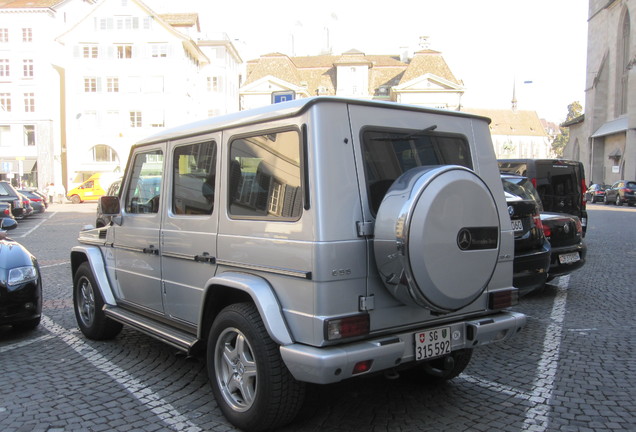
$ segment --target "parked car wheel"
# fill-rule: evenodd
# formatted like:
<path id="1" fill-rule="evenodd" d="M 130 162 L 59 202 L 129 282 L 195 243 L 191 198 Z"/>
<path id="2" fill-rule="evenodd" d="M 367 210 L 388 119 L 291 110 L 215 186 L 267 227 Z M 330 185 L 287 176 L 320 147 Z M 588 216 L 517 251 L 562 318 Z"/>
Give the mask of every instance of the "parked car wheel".
<path id="1" fill-rule="evenodd" d="M 622 206 L 622 202 L 619 194 L 618 193 L 616 197 L 615 204 L 618 206 Z"/>
<path id="2" fill-rule="evenodd" d="M 89 264 L 86 262 L 79 266 L 74 279 L 73 299 L 76 318 L 80 329 L 84 335 L 90 339 L 97 340 L 113 339 L 122 329 L 122 324 L 108 318 L 103 311 L 104 302 L 99 291 L 91 270 Z"/>
<path id="3" fill-rule="evenodd" d="M 442 382 L 450 380 L 456 377 L 462 373 L 468 365 L 472 356 L 472 349 L 462 349 L 451 353 L 450 355 L 446 356 L 424 363 L 421 367 L 422 370 L 427 377 L 428 381 L 433 381 Z"/>
<path id="4" fill-rule="evenodd" d="M 72 195 L 70 199 L 73 204 L 80 204 L 81 202 L 81 200 L 79 196 L 77 195 Z"/>
<path id="5" fill-rule="evenodd" d="M 251 431 L 269 430 L 291 422 L 304 402 L 305 385 L 295 380 L 285 366 L 280 355 L 278 345 L 269 337 L 256 307 L 250 303 L 240 303 L 228 306 L 217 316 L 210 331 L 207 348 L 207 364 L 208 374 L 217 403 L 226 417 L 237 427 Z"/>
<path id="6" fill-rule="evenodd" d="M 603 199 L 603 201 L 605 205 L 609 205 L 610 203 L 610 202 L 607 197 L 607 194 Z"/>

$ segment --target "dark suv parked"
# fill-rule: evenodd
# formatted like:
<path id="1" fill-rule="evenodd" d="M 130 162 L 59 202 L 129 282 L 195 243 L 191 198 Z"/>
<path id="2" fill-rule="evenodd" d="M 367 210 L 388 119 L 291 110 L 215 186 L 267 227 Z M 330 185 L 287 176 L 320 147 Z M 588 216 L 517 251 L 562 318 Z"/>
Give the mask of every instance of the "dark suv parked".
<path id="1" fill-rule="evenodd" d="M 604 203 L 607 204 L 613 203 L 620 207 L 623 203 L 627 203 L 629 206 L 633 206 L 636 202 L 636 181 L 619 180 L 605 190 L 605 194 Z"/>
<path id="2" fill-rule="evenodd" d="M 547 212 L 564 213 L 576 216 L 581 220 L 584 235 L 587 227 L 587 215 L 585 198 L 586 186 L 583 164 L 577 161 L 558 159 L 498 159 L 499 168 L 502 173 L 514 174 L 526 177 L 531 181 L 539 194 L 543 206 L 543 210 Z"/>

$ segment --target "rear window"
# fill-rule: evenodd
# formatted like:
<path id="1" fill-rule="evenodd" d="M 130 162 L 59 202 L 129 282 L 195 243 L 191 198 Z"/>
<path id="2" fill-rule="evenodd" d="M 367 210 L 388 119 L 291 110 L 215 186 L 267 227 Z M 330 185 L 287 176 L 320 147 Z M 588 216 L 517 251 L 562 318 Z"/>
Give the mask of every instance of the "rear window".
<path id="1" fill-rule="evenodd" d="M 627 182 L 626 185 L 626 187 L 632 189 L 636 189 L 636 182 Z"/>
<path id="2" fill-rule="evenodd" d="M 522 198 L 527 199 L 533 200 L 537 202 L 537 204 L 541 205 L 541 201 L 539 196 L 536 190 L 530 181 L 526 178 L 502 178 L 502 182 L 504 191 Z"/>
<path id="3" fill-rule="evenodd" d="M 381 201 L 392 183 L 402 174 L 412 168 L 423 166 L 448 165 L 459 165 L 472 169 L 472 162 L 468 141 L 462 136 L 430 132 L 380 129 L 369 129 L 363 132 L 363 152 L 366 176 L 366 180 L 372 211 L 377 212 Z"/>

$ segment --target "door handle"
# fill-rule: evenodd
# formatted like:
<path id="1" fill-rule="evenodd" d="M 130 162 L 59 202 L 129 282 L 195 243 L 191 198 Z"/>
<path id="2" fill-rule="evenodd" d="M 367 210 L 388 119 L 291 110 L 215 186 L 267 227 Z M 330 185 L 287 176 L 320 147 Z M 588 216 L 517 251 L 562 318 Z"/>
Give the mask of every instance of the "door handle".
<path id="1" fill-rule="evenodd" d="M 143 248 L 143 253 L 158 255 L 160 250 L 153 245 L 151 245 L 147 248 Z"/>
<path id="2" fill-rule="evenodd" d="M 206 262 L 212 264 L 216 264 L 216 259 L 207 252 L 203 252 L 203 253 L 199 255 L 195 255 L 194 260 L 197 262 Z"/>

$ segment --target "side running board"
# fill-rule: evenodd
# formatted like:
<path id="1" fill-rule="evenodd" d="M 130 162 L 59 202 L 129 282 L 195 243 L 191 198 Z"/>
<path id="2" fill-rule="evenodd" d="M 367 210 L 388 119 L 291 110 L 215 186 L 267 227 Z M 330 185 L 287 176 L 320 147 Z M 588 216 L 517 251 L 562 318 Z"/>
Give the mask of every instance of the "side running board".
<path id="1" fill-rule="evenodd" d="M 116 306 L 108 305 L 104 305 L 104 312 L 106 316 L 116 321 L 134 328 L 154 338 L 162 341 L 182 351 L 189 353 L 198 341 L 197 336 L 174 328 L 146 317 L 142 316 Z"/>

